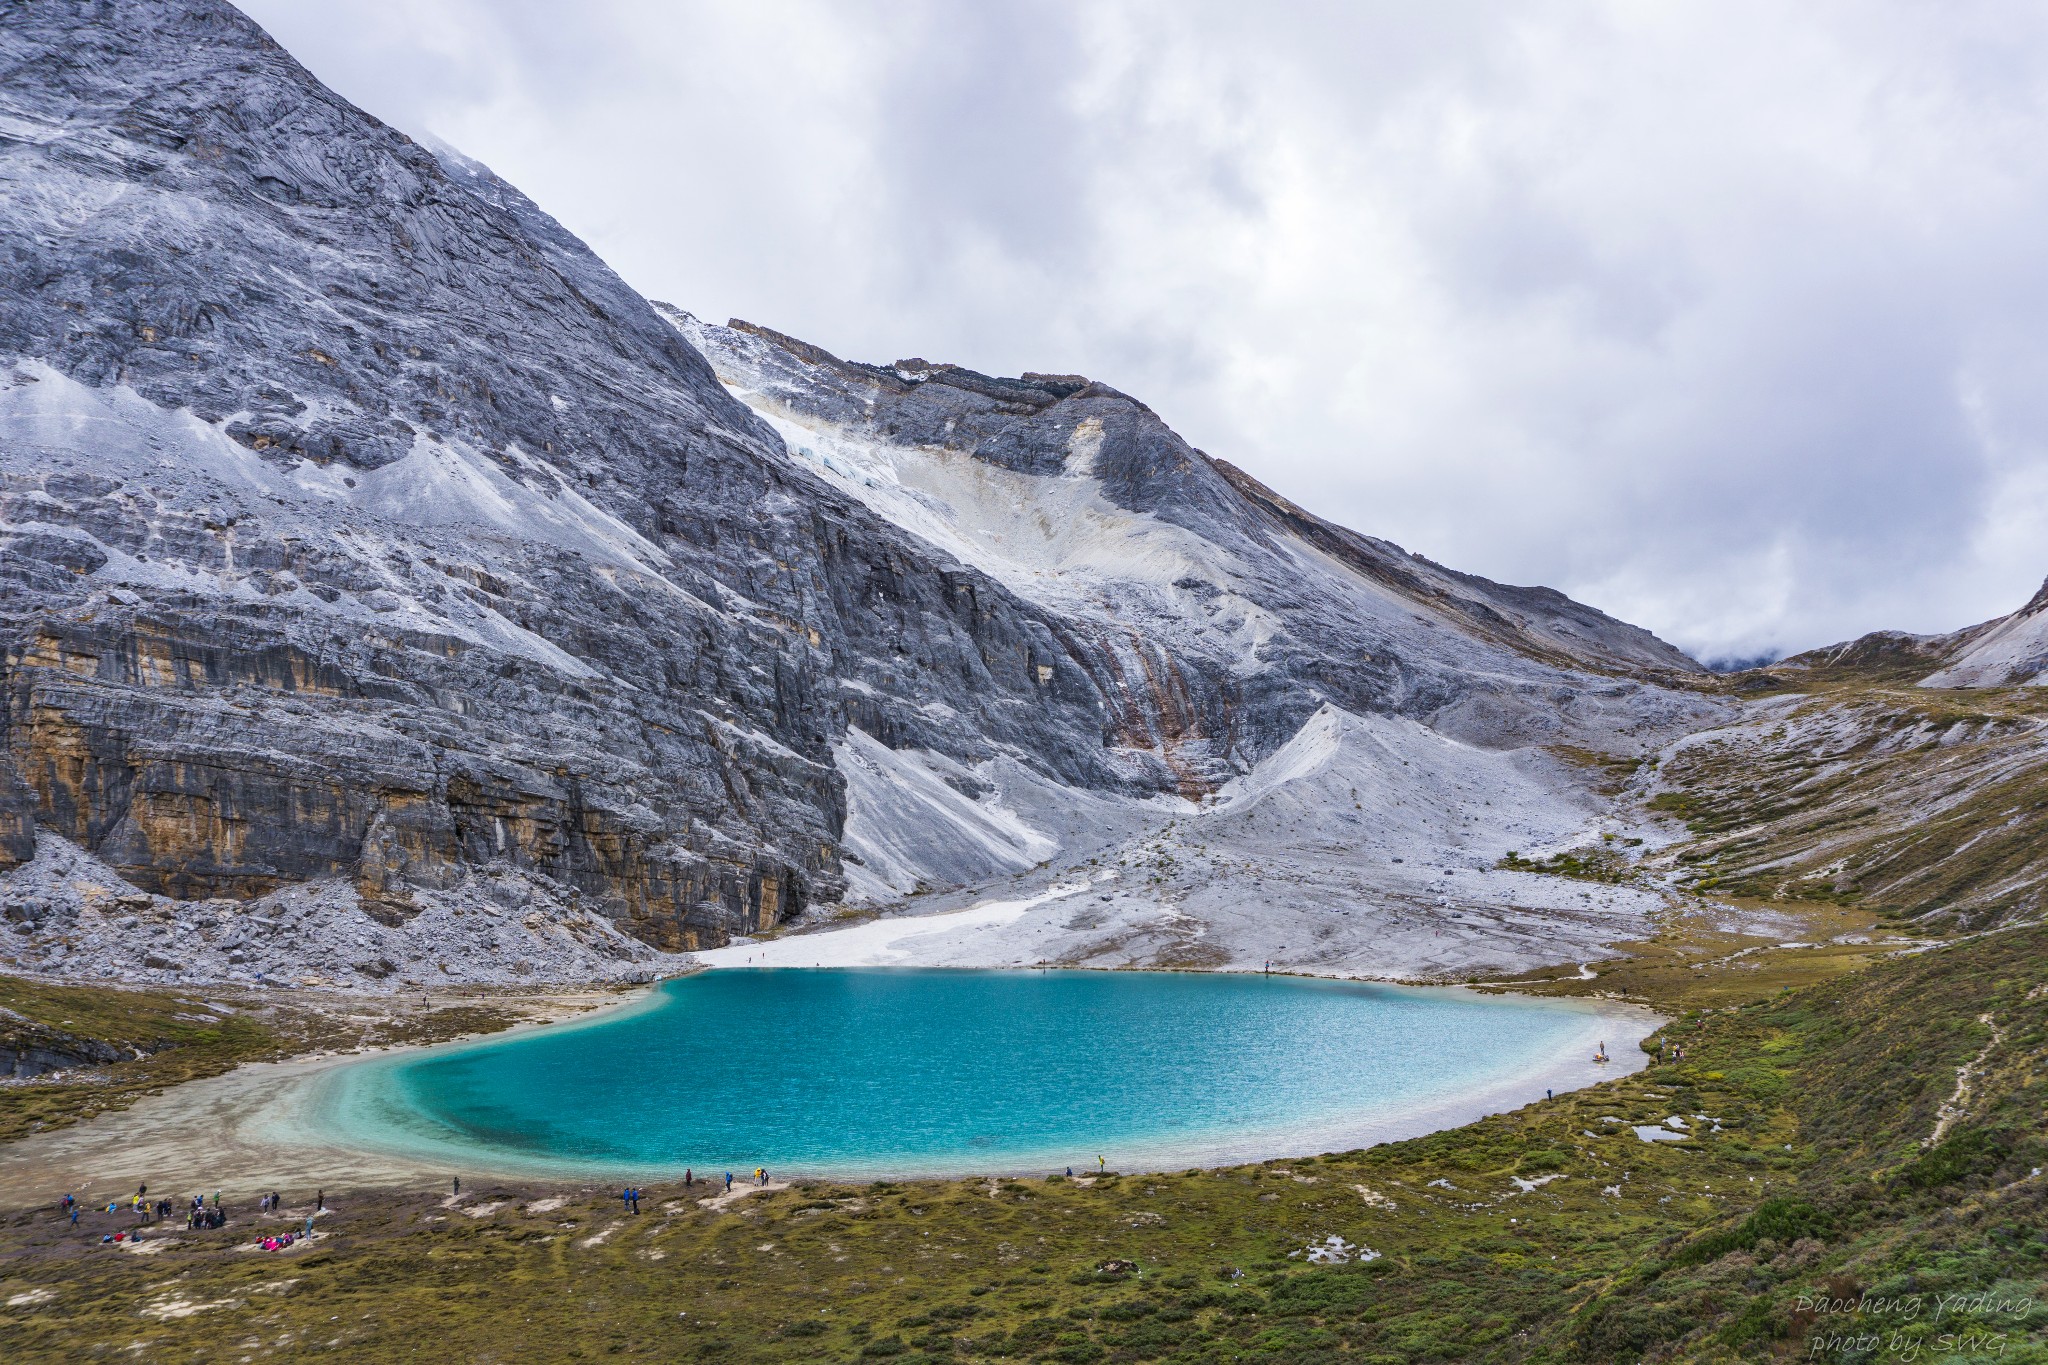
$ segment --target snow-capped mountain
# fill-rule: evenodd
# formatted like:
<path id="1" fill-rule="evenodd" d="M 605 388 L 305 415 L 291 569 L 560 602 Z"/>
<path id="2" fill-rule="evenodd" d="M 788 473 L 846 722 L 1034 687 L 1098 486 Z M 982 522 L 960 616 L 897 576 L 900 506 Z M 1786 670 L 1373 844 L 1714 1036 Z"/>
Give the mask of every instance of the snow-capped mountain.
<path id="1" fill-rule="evenodd" d="M 138 917 L 174 925 L 195 901 L 279 921 L 294 888 L 313 882 L 368 913 L 371 961 L 474 973 L 531 955 L 455 928 L 448 907 L 534 904 L 547 924 L 599 922 L 659 949 L 707 947 L 850 894 L 871 901 L 1027 872 L 1217 799 L 1329 719 L 1457 746 L 1460 764 L 1549 741 L 1634 752 L 1717 712 L 1684 682 L 1698 667 L 1656 638 L 1551 591 L 1489 584 L 1324 521 L 1183 442 L 1141 402 L 1079 377 L 996 378 L 920 361 L 857 365 L 759 327 L 716 327 L 643 300 L 537 206 L 460 153 L 423 147 L 329 92 L 241 14 L 214 0 L 57 1 L 9 8 L 0 40 L 0 867 L 65 866 L 13 891 L 27 921 L 73 912 L 79 866 L 127 880 Z M 392 939 L 428 910 L 441 938 L 427 946 Z M 292 963 L 318 962 L 323 928 Z"/>

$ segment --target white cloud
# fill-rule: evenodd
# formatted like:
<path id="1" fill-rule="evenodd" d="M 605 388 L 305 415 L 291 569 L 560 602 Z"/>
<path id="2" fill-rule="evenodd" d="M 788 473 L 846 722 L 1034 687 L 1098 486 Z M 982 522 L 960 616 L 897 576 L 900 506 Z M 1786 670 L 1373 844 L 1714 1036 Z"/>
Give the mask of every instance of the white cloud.
<path id="1" fill-rule="evenodd" d="M 1242 5 L 1211 3 L 502 5 L 471 0 L 255 0 L 247 9 L 325 80 L 398 127 L 436 132 L 517 183 L 646 292 L 711 316 L 744 315 L 861 359 L 920 354 L 988 369 L 1086 372 L 1146 399 L 1191 439 L 1330 516 L 1476 573 L 1561 587 L 1708 655 L 1806 647 L 1881 626 L 1946 630 L 2017 606 L 2048 570 L 2048 257 L 2037 244 L 2048 196 L 2048 11 L 2016 5 Z"/>

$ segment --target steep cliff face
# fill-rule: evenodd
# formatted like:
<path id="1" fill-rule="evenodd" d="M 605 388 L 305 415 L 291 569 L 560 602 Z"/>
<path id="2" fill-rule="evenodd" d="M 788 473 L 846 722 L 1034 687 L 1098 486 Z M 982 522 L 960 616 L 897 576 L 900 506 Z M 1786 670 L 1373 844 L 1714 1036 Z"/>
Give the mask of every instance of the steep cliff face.
<path id="1" fill-rule="evenodd" d="M 32 860 L 44 830 L 148 892 L 181 899 L 268 897 L 305 880 L 345 883 L 387 928 L 486 866 L 532 876 L 661 949 L 696 948 L 775 923 L 844 892 L 849 761 L 870 789 L 924 782 L 933 801 L 978 800 L 981 769 L 1000 761 L 1048 788 L 1132 799 L 1208 793 L 1285 743 L 1327 701 L 1357 713 L 1398 712 L 1491 745 L 1553 738 L 1612 744 L 1688 722 L 1704 703 L 1659 684 L 1692 668 L 1675 650 L 1555 594 L 1485 584 L 1319 520 L 1182 442 L 1139 402 L 1079 378 L 995 379 L 940 365 L 851 366 L 775 334 L 664 317 L 516 190 L 452 151 L 430 152 L 327 91 L 243 16 L 212 0 L 0 5 L 0 870 Z M 1021 834 L 989 866 L 1038 855 Z"/>
<path id="2" fill-rule="evenodd" d="M 656 944 L 684 948 L 773 921 L 837 890 L 841 786 L 828 746 L 850 710 L 882 737 L 943 732 L 961 750 L 999 734 L 1080 783 L 1147 785 L 1147 769 L 1103 754 L 1098 698 L 1078 680 L 1040 674 L 1059 651 L 1052 627 L 977 575 L 938 568 L 862 509 L 787 464 L 776 439 L 722 392 L 700 357 L 582 246 L 480 167 L 437 158 L 326 91 L 247 21 L 224 5 L 13 5 L 0 29 L 5 308 L 0 310 L 0 478 L 6 710 L 0 858 L 27 859 L 38 823 L 77 839 L 140 884 L 184 895 L 251 895 L 306 876 L 350 875 L 385 916 L 465 862 L 506 858 L 584 887 Z"/>

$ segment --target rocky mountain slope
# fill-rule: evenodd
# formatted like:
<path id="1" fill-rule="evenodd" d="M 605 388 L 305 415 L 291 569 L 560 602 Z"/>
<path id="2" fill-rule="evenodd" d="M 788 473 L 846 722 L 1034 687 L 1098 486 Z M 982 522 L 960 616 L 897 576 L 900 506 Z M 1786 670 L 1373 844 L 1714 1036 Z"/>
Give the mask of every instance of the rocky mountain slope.
<path id="1" fill-rule="evenodd" d="M 1923 687 L 1989 687 L 2038 683 L 2048 671 L 2048 582 L 2041 588 L 2019 611 L 1937 641 L 1936 651 L 1944 656 L 1944 666 L 1920 681 Z"/>
<path id="2" fill-rule="evenodd" d="M 1137 400 L 1075 377 L 994 378 L 921 362 L 858 366 L 756 327 L 715 328 L 648 304 L 519 192 L 453 151 L 425 149 L 325 89 L 242 15 L 211 0 L 6 5 L 0 47 L 0 849 L 31 966 L 55 967 L 60 946 L 126 970 L 151 955 L 177 970 L 343 970 L 327 929 L 297 939 L 199 922 L 263 921 L 301 886 L 376 927 L 362 970 L 593 970 L 583 950 L 528 953 L 463 928 L 515 901 L 553 925 L 605 924 L 588 938 L 625 971 L 641 950 L 705 948 L 852 894 L 872 902 L 1019 873 L 1086 852 L 1089 827 L 1058 812 L 1115 808 L 1104 828 L 1148 829 L 1236 783 L 1324 713 L 1403 719 L 1482 752 L 1554 743 L 1639 751 L 1722 715 L 1677 650 L 1554 592 L 1491 585 L 1320 520 L 1183 442 Z M 257 940 L 238 963 L 193 938 Z M 1034 789 L 1037 825 L 1001 798 Z M 167 947 L 120 923 L 166 925 Z"/>
<path id="3" fill-rule="evenodd" d="M 1978 626 L 1936 637 L 1882 631 L 1733 677 L 1732 687 L 1747 699 L 1740 718 L 1674 742 L 1638 780 L 1634 792 L 1686 821 L 1692 838 L 1669 858 L 1679 883 L 1705 894 L 1766 900 L 1852 903 L 1877 908 L 1932 929 L 1974 928 L 2037 918 L 2048 905 L 2048 693 L 2035 685 L 2041 664 L 2030 638 L 2043 632 L 2045 593 L 2017 612 Z"/>
<path id="4" fill-rule="evenodd" d="M 820 349 L 743 322 L 720 328 L 662 306 L 729 388 L 777 429 L 795 460 L 943 555 L 978 570 L 1061 619 L 1078 639 L 1075 655 L 1113 705 L 1121 740 L 1165 755 L 1192 790 L 1208 790 L 1288 739 L 1325 700 L 1355 712 L 1394 709 L 1476 742 L 1503 745 L 1589 733 L 1610 736 L 1670 721 L 1688 697 L 1647 698 L 1641 681 L 1698 676 L 1699 665 L 1657 638 L 1546 589 L 1510 588 L 1458 573 L 1310 515 L 1231 466 L 1190 447 L 1138 400 L 1074 375 L 1001 379 L 914 359 L 883 366 L 844 363 Z"/>

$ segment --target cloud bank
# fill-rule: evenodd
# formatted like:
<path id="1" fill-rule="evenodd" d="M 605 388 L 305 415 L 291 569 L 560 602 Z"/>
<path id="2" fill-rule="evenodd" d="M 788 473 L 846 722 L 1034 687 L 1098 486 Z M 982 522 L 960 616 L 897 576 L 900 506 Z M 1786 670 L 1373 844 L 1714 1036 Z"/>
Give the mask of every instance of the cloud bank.
<path id="1" fill-rule="evenodd" d="M 1447 4 L 1090 0 L 1086 3 L 531 3 L 476 0 L 251 0 L 244 7 L 329 85 L 404 131 L 440 135 L 520 186 L 645 292 L 713 318 L 742 315 L 863 360 L 922 355 L 996 372 L 1084 372 L 1146 400 L 1192 441 L 1332 518 L 1490 578 L 1552 584 L 1713 659 L 1806 648 L 1879 627 L 1945 631 L 2013 609 L 2048 569 L 2048 9 L 2014 4 Z"/>

